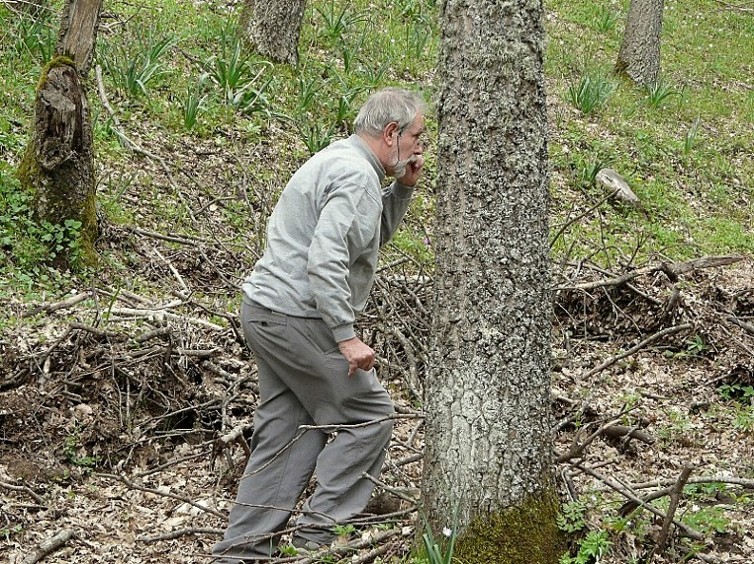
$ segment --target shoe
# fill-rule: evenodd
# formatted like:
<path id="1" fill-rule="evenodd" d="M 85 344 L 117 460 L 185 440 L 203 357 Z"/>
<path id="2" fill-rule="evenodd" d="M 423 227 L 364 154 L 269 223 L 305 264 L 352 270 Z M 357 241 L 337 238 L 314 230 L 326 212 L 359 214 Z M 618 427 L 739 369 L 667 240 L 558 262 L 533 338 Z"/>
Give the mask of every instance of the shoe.
<path id="1" fill-rule="evenodd" d="M 291 542 L 291 545 L 296 549 L 299 554 L 305 555 L 314 553 L 320 550 L 324 546 L 314 541 L 309 540 L 302 537 L 294 537 Z"/>

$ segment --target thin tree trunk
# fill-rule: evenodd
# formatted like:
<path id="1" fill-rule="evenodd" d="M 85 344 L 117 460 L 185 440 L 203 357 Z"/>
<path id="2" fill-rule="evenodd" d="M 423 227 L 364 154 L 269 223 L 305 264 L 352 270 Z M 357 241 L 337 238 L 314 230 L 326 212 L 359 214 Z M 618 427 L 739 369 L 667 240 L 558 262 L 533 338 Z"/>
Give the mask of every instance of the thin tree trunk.
<path id="1" fill-rule="evenodd" d="M 624 34 L 615 68 L 617 73 L 626 76 L 639 85 L 648 85 L 655 84 L 659 78 L 660 68 L 660 41 L 664 4 L 664 0 L 631 0 L 625 26 Z"/>
<path id="2" fill-rule="evenodd" d="M 57 241 L 61 248 L 57 249 L 56 263 L 61 266 L 67 266 L 78 260 L 88 263 L 95 261 L 94 244 L 97 234 L 97 223 L 95 203 L 95 181 L 93 167 L 92 127 L 84 79 L 92 60 L 102 0 L 68 0 L 63 9 L 56 55 L 44 70 L 36 93 L 34 128 L 19 168 L 19 175 L 23 187 L 34 194 L 36 215 L 39 220 L 57 226 L 62 239 Z"/>
<path id="3" fill-rule="evenodd" d="M 305 0 L 245 0 L 240 19 L 239 32 L 244 40 L 250 44 L 258 53 L 276 62 L 296 64 L 298 59 L 298 45 L 305 6 Z"/>
<path id="4" fill-rule="evenodd" d="M 549 290 L 546 117 L 543 63 L 542 5 L 539 1 L 446 0 L 442 13 L 442 51 L 439 72 L 440 83 L 436 245 L 438 289 L 430 367 L 426 384 L 426 445 L 423 497 L 426 514 L 435 534 L 446 526 L 457 532 L 456 560 L 470 564 L 555 564 L 561 551 L 556 523 L 557 503 L 552 478 L 549 389 L 550 305 Z"/>

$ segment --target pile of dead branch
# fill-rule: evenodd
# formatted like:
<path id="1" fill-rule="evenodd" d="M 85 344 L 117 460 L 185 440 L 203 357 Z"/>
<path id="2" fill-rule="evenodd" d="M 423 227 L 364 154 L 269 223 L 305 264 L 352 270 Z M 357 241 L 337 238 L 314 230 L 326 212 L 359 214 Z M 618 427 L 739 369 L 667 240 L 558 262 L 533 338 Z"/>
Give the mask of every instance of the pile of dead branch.
<path id="1" fill-rule="evenodd" d="M 716 368 L 722 377 L 754 373 L 754 287 L 748 284 L 741 288 L 726 290 L 727 285 L 718 285 L 719 267 L 741 262 L 742 257 L 705 257 L 681 263 L 659 262 L 615 274 L 588 263 L 571 264 L 559 273 L 555 295 L 554 309 L 556 324 L 556 336 L 564 341 L 567 351 L 570 340 L 577 339 L 609 342 L 625 349 L 617 355 L 592 368 L 588 374 L 595 374 L 623 359 L 649 348 L 673 354 L 692 354 L 716 360 Z"/>

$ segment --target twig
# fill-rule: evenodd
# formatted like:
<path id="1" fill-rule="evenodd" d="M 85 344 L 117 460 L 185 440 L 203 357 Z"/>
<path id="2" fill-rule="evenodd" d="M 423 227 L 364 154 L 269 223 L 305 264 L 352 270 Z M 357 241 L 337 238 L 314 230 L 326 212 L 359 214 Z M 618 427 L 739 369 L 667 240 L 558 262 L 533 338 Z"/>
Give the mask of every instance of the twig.
<path id="1" fill-rule="evenodd" d="M 711 475 L 709 476 L 702 476 L 688 479 L 687 484 L 725 483 L 740 486 L 749 489 L 754 489 L 754 480 L 736 477 L 717 475 Z M 667 479 L 665 480 L 658 480 L 632 484 L 629 487 L 636 490 L 671 486 L 677 481 Z"/>
<path id="2" fill-rule="evenodd" d="M 617 362 L 637 352 L 651 343 L 663 337 L 686 330 L 691 329 L 694 325 L 690 323 L 686 323 L 666 328 L 657 332 L 642 341 L 633 347 L 622 353 L 609 359 L 585 374 L 584 377 L 587 378 L 599 373 Z"/>
<path id="3" fill-rule="evenodd" d="M 156 542 L 166 540 L 171 540 L 179 538 L 183 536 L 192 535 L 214 535 L 221 536 L 225 530 L 221 529 L 209 528 L 190 528 L 184 528 L 152 536 L 144 536 L 136 537 L 137 541 L 148 543 Z"/>
<path id="4" fill-rule="evenodd" d="M 30 487 L 23 485 L 15 485 L 0 481 L 0 487 L 12 491 L 24 492 L 31 496 L 38 504 L 46 508 L 47 504 L 45 500 L 40 495 L 33 491 Z"/>
<path id="5" fill-rule="evenodd" d="M 725 316 L 724 320 L 733 324 L 737 326 L 754 335 L 754 325 L 743 321 L 732 315 L 727 315 L 729 316 Z"/>
<path id="6" fill-rule="evenodd" d="M 601 287 L 614 286 L 619 286 L 640 276 L 660 271 L 666 273 L 671 279 L 675 278 L 679 275 L 698 269 L 708 268 L 729 265 L 743 260 L 742 256 L 720 256 L 718 257 L 703 257 L 680 263 L 675 263 L 669 264 L 665 262 L 650 265 L 636 269 L 614 278 L 579 284 L 572 286 L 562 286 L 555 289 L 558 290 L 589 290 Z"/>
<path id="7" fill-rule="evenodd" d="M 577 216 L 564 223 L 558 230 L 552 238 L 548 247 L 552 248 L 555 243 L 570 225 L 572 225 L 591 213 L 605 202 L 617 194 L 618 190 L 617 189 L 600 200 L 593 206 Z"/>
<path id="8" fill-rule="evenodd" d="M 650 504 L 646 503 L 631 491 L 629 486 L 620 484 L 614 480 L 605 476 L 582 464 L 571 460 L 570 464 L 576 468 L 584 472 L 601 481 L 611 489 L 617 492 L 647 510 L 662 518 L 666 517 L 664 513 Z M 680 521 L 673 519 L 672 522 L 682 531 L 684 535 L 694 540 L 705 541 L 705 536 Z"/>
<path id="9" fill-rule="evenodd" d="M 166 492 L 162 492 L 151 488 L 147 488 L 134 483 L 123 476 L 104 473 L 97 473 L 96 475 L 104 478 L 117 480 L 123 483 L 127 486 L 133 489 L 180 501 L 225 520 L 227 516 L 218 511 L 195 502 L 187 498 Z"/>
<path id="10" fill-rule="evenodd" d="M 124 308 L 114 308 L 110 310 L 110 314 L 118 315 L 122 315 L 130 317 L 143 317 L 151 320 L 168 319 L 179 321 L 189 322 L 189 323 L 222 332 L 225 328 L 210 322 L 197 318 L 179 315 L 162 310 L 146 309 Z"/>
<path id="11" fill-rule="evenodd" d="M 184 295 L 179 296 L 183 299 L 187 299 L 191 293 L 183 278 L 171 262 L 167 260 L 157 248 L 153 248 L 153 250 L 162 261 L 166 263 L 169 269 L 176 279 L 181 287 Z"/>
<path id="12" fill-rule="evenodd" d="M 410 496 L 399 489 L 391 487 L 377 478 L 371 475 L 366 472 L 362 472 L 362 477 L 372 482 L 384 490 L 394 495 L 399 498 L 414 504 L 414 505 L 418 503 L 418 499 Z"/>
<path id="13" fill-rule="evenodd" d="M 151 231 L 139 228 L 127 226 L 125 229 L 135 234 L 166 241 L 191 246 L 195 246 L 199 243 L 205 243 L 205 241 L 201 239 L 192 237 L 182 237 L 171 235 L 166 235 Z"/>
<path id="14" fill-rule="evenodd" d="M 715 1 L 728 9 L 744 13 L 754 12 L 754 8 L 744 5 L 731 4 L 722 0 L 717 0 Z"/>
<path id="15" fill-rule="evenodd" d="M 691 467 L 685 464 L 678 479 L 670 493 L 670 501 L 668 511 L 665 517 L 661 531 L 658 540 L 658 553 L 663 554 L 666 548 L 669 531 L 685 485 L 691 473 Z"/>
<path id="16" fill-rule="evenodd" d="M 92 296 L 91 292 L 84 292 L 61 301 L 52 303 L 39 305 L 22 314 L 22 317 L 29 317 L 41 313 L 51 313 L 63 309 L 71 308 L 72 307 Z"/>
<path id="17" fill-rule="evenodd" d="M 64 529 L 49 539 L 44 542 L 31 554 L 26 557 L 22 562 L 22 564 L 35 564 L 65 545 L 68 541 L 77 536 L 77 534 L 71 529 Z"/>
<path id="18" fill-rule="evenodd" d="M 635 427 L 631 427 L 623 425 L 613 425 L 603 429 L 603 434 L 613 438 L 634 438 L 648 444 L 654 444 L 655 438 L 643 431 Z"/>
<path id="19" fill-rule="evenodd" d="M 124 147 L 131 150 L 136 150 L 136 144 L 128 138 L 122 130 L 119 120 L 108 100 L 102 77 L 102 70 L 100 65 L 96 65 L 95 71 L 98 95 L 103 106 L 108 113 L 112 121 L 111 128 L 114 131 Z"/>

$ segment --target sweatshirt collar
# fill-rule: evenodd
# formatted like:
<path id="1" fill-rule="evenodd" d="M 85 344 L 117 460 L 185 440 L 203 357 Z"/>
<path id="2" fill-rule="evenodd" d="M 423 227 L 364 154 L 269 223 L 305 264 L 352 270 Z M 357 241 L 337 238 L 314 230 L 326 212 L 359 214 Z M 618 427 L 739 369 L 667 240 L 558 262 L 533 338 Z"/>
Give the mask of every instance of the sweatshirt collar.
<path id="1" fill-rule="evenodd" d="M 375 154 L 362 138 L 356 134 L 351 134 L 347 141 L 371 164 L 378 176 L 381 182 L 383 181 L 386 175 L 385 169 Z"/>

